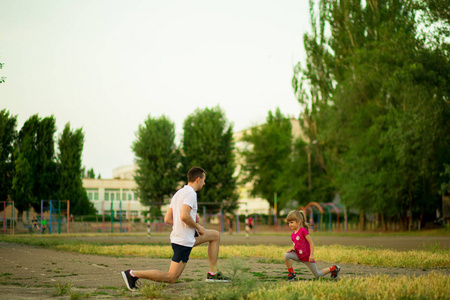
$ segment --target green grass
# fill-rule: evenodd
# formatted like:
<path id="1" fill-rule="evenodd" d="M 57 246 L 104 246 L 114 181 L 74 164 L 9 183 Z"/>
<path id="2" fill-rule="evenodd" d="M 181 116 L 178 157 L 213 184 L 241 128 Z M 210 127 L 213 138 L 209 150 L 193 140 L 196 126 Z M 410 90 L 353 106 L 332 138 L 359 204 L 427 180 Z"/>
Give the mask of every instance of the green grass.
<path id="1" fill-rule="evenodd" d="M 426 246 L 421 250 L 399 251 L 388 249 L 373 248 L 360 246 L 347 246 L 335 245 L 315 247 L 315 256 L 317 260 L 332 263 L 344 263 L 383 267 L 418 268 L 422 269 L 439 268 L 450 268 L 450 251 L 441 248 L 439 244 L 435 244 Z M 65 238 L 61 236 L 51 238 L 47 237 L 27 236 L 3 236 L 0 240 L 7 242 L 21 243 L 41 247 L 84 254 L 91 254 L 118 257 L 130 257 L 171 258 L 173 253 L 170 245 L 111 244 L 105 245 L 94 242 L 79 241 Z M 286 247 L 273 245 L 222 245 L 220 249 L 220 259 L 229 259 L 234 257 L 245 258 L 257 258 L 260 263 L 283 263 L 283 257 Z M 196 248 L 191 254 L 191 258 L 208 259 L 207 247 L 203 245 Z"/>
<path id="2" fill-rule="evenodd" d="M 60 296 L 65 295 L 69 293 L 72 287 L 72 283 L 69 282 L 65 283 L 59 282 L 54 286 L 54 291 L 52 295 L 55 296 Z"/>
<path id="3" fill-rule="evenodd" d="M 243 278 L 230 284 L 213 285 L 200 283 L 192 284 L 192 288 L 196 291 L 196 297 L 191 297 L 194 299 L 248 299 L 252 300 L 269 299 L 385 299 L 448 299 L 448 287 L 450 284 L 450 277 L 436 272 L 433 272 L 423 276 L 413 277 L 403 275 L 396 277 L 394 281 L 390 275 L 378 275 L 365 277 L 343 278 L 339 280 L 331 280 L 325 279 L 290 282 L 283 281 L 269 282 L 260 282 Z"/>
<path id="4" fill-rule="evenodd" d="M 358 278 L 346 278 L 336 281 L 327 281 L 323 280 L 311 281 L 303 281 L 291 283 L 279 283 L 272 286 L 262 287 L 246 295 L 247 299 L 354 299 L 448 299 L 448 288 L 450 285 L 450 277 L 445 275 L 432 272 L 427 275 L 417 277 L 399 276 L 394 280 L 388 275 L 380 275 Z"/>
<path id="5" fill-rule="evenodd" d="M 342 277 L 338 280 L 332 280 L 328 277 L 323 279 L 301 280 L 294 282 L 286 282 L 283 276 L 274 276 L 263 270 L 253 270 L 249 267 L 247 258 L 253 258 L 259 263 L 283 264 L 282 254 L 286 251 L 286 247 L 271 245 L 262 246 L 236 245 L 231 246 L 223 245 L 220 249 L 220 258 L 227 260 L 228 269 L 227 274 L 234 280 L 230 284 L 213 284 L 191 279 L 183 278 L 178 286 L 144 281 L 141 290 L 136 294 L 131 294 L 123 287 L 100 287 L 95 293 L 87 294 L 71 291 L 71 283 L 57 283 L 54 287 L 54 296 L 70 296 L 70 299 L 85 299 L 90 297 L 113 296 L 174 299 L 326 299 L 450 299 L 448 292 L 450 278 L 445 271 L 433 271 L 424 275 L 411 276 L 386 274 L 369 276 Z M 318 260 L 334 263 L 344 263 L 388 267 L 401 267 L 419 269 L 439 268 L 450 268 L 450 251 L 442 248 L 438 243 L 424 246 L 422 250 L 402 251 L 376 248 L 334 245 L 330 246 L 317 246 L 315 255 Z M 65 238 L 65 236 L 52 237 L 20 236 L 1 236 L 0 241 L 19 243 L 59 250 L 116 257 L 129 256 L 159 258 L 171 258 L 172 250 L 169 245 L 144 245 L 136 244 L 130 245 L 110 244 L 104 245 L 94 242 L 88 242 Z M 207 247 L 201 246 L 192 251 L 191 258 L 207 258 Z M 12 273 L 0 273 L 1 286 L 6 284 L 5 280 L 13 280 L 7 285 L 24 285 L 9 278 Z M 73 273 L 65 276 L 76 276 Z"/>

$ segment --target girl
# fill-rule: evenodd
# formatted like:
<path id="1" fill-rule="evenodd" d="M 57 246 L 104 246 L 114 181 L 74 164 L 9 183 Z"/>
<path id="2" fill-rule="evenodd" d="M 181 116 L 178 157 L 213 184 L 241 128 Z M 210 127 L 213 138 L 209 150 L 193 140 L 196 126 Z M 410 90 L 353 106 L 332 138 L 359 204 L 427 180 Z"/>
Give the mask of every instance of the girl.
<path id="1" fill-rule="evenodd" d="M 330 273 L 332 278 L 337 278 L 341 268 L 337 265 L 318 271 L 315 263 L 314 254 L 314 245 L 308 231 L 310 226 L 306 222 L 306 218 L 303 211 L 291 211 L 286 218 L 286 221 L 293 232 L 291 236 L 294 246 L 295 247 L 284 254 L 284 259 L 289 272 L 288 276 L 288 280 L 292 280 L 296 278 L 296 275 L 292 266 L 291 260 L 302 262 L 307 266 L 316 278 L 318 278 Z"/>

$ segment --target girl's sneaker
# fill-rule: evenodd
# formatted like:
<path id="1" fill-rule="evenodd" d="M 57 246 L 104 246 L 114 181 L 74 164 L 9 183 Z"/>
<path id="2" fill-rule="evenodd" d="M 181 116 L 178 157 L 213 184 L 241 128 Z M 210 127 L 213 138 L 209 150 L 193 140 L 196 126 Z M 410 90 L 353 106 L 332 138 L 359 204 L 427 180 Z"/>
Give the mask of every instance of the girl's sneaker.
<path id="1" fill-rule="evenodd" d="M 335 270 L 331 272 L 331 278 L 337 278 L 340 271 L 340 267 L 336 265 L 334 265 L 335 269 Z"/>
<path id="2" fill-rule="evenodd" d="M 290 281 L 295 280 L 296 280 L 296 274 L 294 273 L 289 272 L 288 275 L 287 279 Z"/>

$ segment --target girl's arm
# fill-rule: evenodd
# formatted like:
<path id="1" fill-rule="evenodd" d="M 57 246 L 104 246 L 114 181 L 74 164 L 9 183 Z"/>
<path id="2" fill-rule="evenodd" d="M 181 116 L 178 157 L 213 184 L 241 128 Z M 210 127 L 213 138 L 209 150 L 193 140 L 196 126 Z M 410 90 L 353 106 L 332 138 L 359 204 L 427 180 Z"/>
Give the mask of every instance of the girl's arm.
<path id="1" fill-rule="evenodd" d="M 310 246 L 310 255 L 309 260 L 310 262 L 314 262 L 315 261 L 314 254 L 314 244 L 309 234 L 308 233 L 305 237 Z"/>

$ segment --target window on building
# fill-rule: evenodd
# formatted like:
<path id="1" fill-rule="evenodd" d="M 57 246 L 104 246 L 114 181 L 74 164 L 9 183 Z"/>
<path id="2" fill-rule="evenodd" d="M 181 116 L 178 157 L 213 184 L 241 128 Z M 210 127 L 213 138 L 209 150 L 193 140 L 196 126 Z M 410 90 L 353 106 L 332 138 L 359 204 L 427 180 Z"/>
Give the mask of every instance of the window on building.
<path id="1" fill-rule="evenodd" d="M 120 201 L 120 190 L 116 189 L 106 189 L 105 192 L 105 201 Z"/>
<path id="2" fill-rule="evenodd" d="M 88 199 L 91 201 L 96 200 L 98 200 L 98 189 L 86 189 L 87 195 L 88 195 Z"/>

